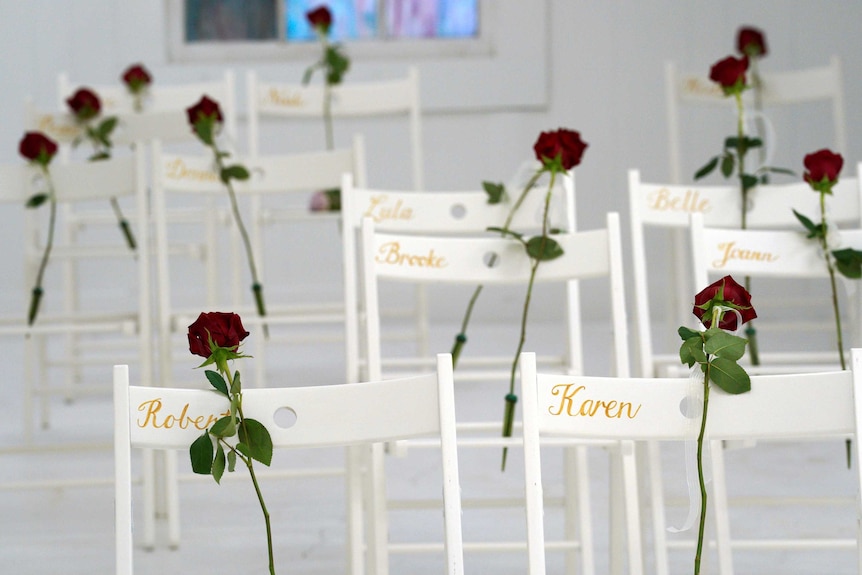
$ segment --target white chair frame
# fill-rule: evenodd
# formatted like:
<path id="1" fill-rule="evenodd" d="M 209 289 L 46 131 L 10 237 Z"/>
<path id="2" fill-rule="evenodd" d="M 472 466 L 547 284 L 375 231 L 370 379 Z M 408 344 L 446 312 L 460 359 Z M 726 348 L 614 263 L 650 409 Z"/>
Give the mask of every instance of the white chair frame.
<path id="1" fill-rule="evenodd" d="M 690 439 L 691 421 L 681 413 L 681 405 L 691 393 L 688 378 L 606 378 L 537 374 L 533 354 L 524 354 L 521 361 L 524 403 L 524 441 L 527 482 L 527 519 L 529 539 L 530 575 L 545 575 L 541 462 L 539 450 L 539 440 L 549 437 L 563 437 L 584 440 L 611 439 L 623 441 L 633 454 L 632 441 L 684 441 Z M 710 395 L 707 436 L 713 458 L 713 498 L 717 507 L 726 506 L 726 479 L 723 474 L 722 441 L 758 439 L 784 441 L 832 437 L 845 438 L 858 437 L 862 410 L 862 350 L 854 349 L 852 355 L 853 370 L 817 373 L 752 376 L 750 393 L 732 396 L 714 388 Z M 623 465 L 628 526 L 628 552 L 633 574 L 641 572 L 642 545 L 641 541 L 636 466 L 630 458 Z M 570 412 L 574 402 L 566 386 L 576 386 L 585 399 L 606 398 L 619 405 L 621 417 L 580 417 Z M 719 525 L 716 533 L 720 573 L 732 573 L 731 542 L 727 523 Z M 862 512 L 858 499 L 858 489 L 862 476 L 857 465 L 857 524 L 855 538 L 848 543 L 856 545 L 862 566 Z M 859 441 L 853 440 L 857 462 L 862 454 Z M 794 540 L 797 547 L 804 544 L 805 540 Z M 654 526 L 664 531 L 665 524 Z"/>
<path id="2" fill-rule="evenodd" d="M 441 445 L 442 481 L 447 575 L 463 575 L 460 494 L 454 408 L 454 391 L 451 358 L 448 354 L 439 354 L 435 372 L 406 379 L 347 384 L 247 390 L 243 392 L 243 409 L 246 416 L 260 421 L 269 431 L 276 449 L 284 448 L 348 446 L 354 457 L 375 443 L 419 436 L 436 436 Z M 202 431 L 193 426 L 155 427 L 142 421 L 139 406 L 157 396 L 165 410 L 175 406 L 178 412 L 186 407 L 189 413 L 218 414 L 227 409 L 227 398 L 213 391 L 129 386 L 128 365 L 114 366 L 116 565 L 118 575 L 132 575 L 134 549 L 131 473 L 131 448 L 186 450 Z M 375 574 L 388 574 L 385 540 L 386 532 L 369 534 L 367 550 L 351 536 L 351 573 L 362 573 L 363 552 L 374 557 L 380 568 Z M 297 415 L 295 424 L 287 429 L 276 423 L 275 413 L 286 407 Z M 358 481 L 361 476 L 357 471 L 347 477 Z M 385 478 L 375 477 L 382 487 Z M 354 483 L 350 488 L 358 491 L 360 486 Z"/>
<path id="3" fill-rule="evenodd" d="M 530 273 L 530 261 L 521 244 L 509 238 L 428 236 L 376 232 L 374 221 L 366 216 L 362 226 L 362 282 L 366 314 L 365 342 L 370 379 L 381 376 L 383 367 L 380 345 L 380 312 L 378 285 L 379 280 L 472 286 L 480 284 L 489 285 L 526 284 Z M 609 278 L 613 332 L 614 369 L 620 376 L 628 374 L 628 349 L 621 247 L 618 215 L 610 212 L 604 229 L 555 235 L 565 252 L 563 257 L 541 264 L 535 282 L 566 282 L 571 288 L 577 281 L 600 277 Z M 585 446 L 563 451 L 566 458 L 566 525 L 568 541 L 561 545 L 568 554 L 568 570 L 575 570 L 575 549 L 581 549 L 580 567 L 585 574 L 595 570 L 590 520 L 589 489 L 585 473 L 586 461 Z M 379 253 L 395 243 L 402 254 L 432 254 L 446 267 L 401 265 L 379 260 Z M 507 381 L 507 370 L 480 368 L 476 373 L 459 369 L 456 376 L 460 384 L 466 381 Z M 581 373 L 583 369 L 581 342 L 570 336 L 564 365 L 556 368 L 568 373 Z M 476 437 L 465 437 L 458 441 L 461 447 L 497 447 L 517 445 L 514 439 L 489 436 L 485 433 Z M 523 546 L 517 542 L 488 544 L 465 542 L 465 550 L 480 552 L 514 550 Z M 490 422 L 459 422 L 459 429 L 477 432 L 499 431 L 500 421 Z M 568 323 L 571 327 L 579 322 L 578 308 L 569 291 L 566 299 Z M 391 548 L 392 552 L 421 552 L 427 548 L 415 547 Z M 482 258 L 491 253 L 498 255 L 494 267 L 488 267 Z M 407 446 L 432 447 L 426 443 L 407 441 Z M 372 475 L 382 466 L 379 460 L 372 467 Z M 580 542 L 573 541 L 576 529 L 580 534 Z M 618 572 L 619 565 L 613 564 L 612 572 Z M 397 506 L 398 501 L 390 501 L 388 505 Z M 612 552 L 612 561 L 618 561 Z M 474 502 L 464 501 L 465 506 Z"/>

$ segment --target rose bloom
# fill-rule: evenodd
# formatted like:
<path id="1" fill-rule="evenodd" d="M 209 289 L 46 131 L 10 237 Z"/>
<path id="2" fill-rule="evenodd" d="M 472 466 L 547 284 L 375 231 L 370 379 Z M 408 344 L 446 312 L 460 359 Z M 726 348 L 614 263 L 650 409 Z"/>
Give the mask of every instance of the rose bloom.
<path id="1" fill-rule="evenodd" d="M 712 321 L 712 309 L 715 305 L 732 304 L 740 312 L 743 324 L 756 318 L 757 314 L 751 304 L 751 297 L 745 288 L 737 283 L 732 277 L 728 275 L 710 285 L 695 296 L 693 312 L 708 330 Z M 737 314 L 732 311 L 724 311 L 719 324 L 719 329 L 732 331 L 736 330 L 738 321 Z M 707 305 L 713 301 L 713 305 Z"/>
<path id="2" fill-rule="evenodd" d="M 325 190 L 318 190 L 311 197 L 309 205 L 309 209 L 314 212 L 329 211 L 331 208 L 329 197 Z"/>
<path id="3" fill-rule="evenodd" d="M 739 84 L 744 87 L 746 83 L 746 72 L 748 68 L 749 62 L 747 57 L 737 58 L 729 55 L 728 57 L 715 63 L 711 68 L 709 78 L 722 86 L 725 90 L 734 88 Z"/>
<path id="4" fill-rule="evenodd" d="M 150 73 L 140 64 L 136 64 L 131 66 L 123 73 L 122 78 L 123 81 L 133 93 L 137 93 L 147 87 L 152 81 Z"/>
<path id="5" fill-rule="evenodd" d="M 804 174 L 804 180 L 813 186 L 821 182 L 825 179 L 831 184 L 838 182 L 838 175 L 843 166 L 843 157 L 839 154 L 835 153 L 828 149 L 822 149 L 806 155 L 804 159 L 804 164 L 806 171 Z"/>
<path id="6" fill-rule="evenodd" d="M 46 165 L 57 152 L 58 148 L 57 144 L 52 140 L 40 132 L 26 132 L 19 144 L 19 153 L 25 158 L 31 161 L 37 161 Z"/>
<path id="7" fill-rule="evenodd" d="M 197 103 L 186 110 L 189 123 L 194 126 L 197 122 L 203 119 L 211 118 L 220 123 L 223 119 L 219 104 L 205 95 Z"/>
<path id="8" fill-rule="evenodd" d="M 542 132 L 534 145 L 534 151 L 537 159 L 543 162 L 560 157 L 564 169 L 569 170 L 578 165 L 588 144 L 582 141 L 579 132 L 560 128 L 551 132 Z"/>
<path id="9" fill-rule="evenodd" d="M 209 343 L 210 339 L 219 347 L 236 350 L 242 340 L 250 334 L 243 327 L 240 316 L 234 313 L 218 312 L 202 313 L 188 328 L 188 334 L 189 348 L 191 353 L 208 359 L 212 353 Z"/>
<path id="10" fill-rule="evenodd" d="M 767 55 L 767 50 L 765 36 L 761 30 L 753 27 L 741 27 L 738 33 L 737 42 L 737 48 L 740 53 L 748 56 L 757 57 L 761 57 Z"/>
<path id="11" fill-rule="evenodd" d="M 319 6 L 318 7 L 306 13 L 306 17 L 310 25 L 314 28 L 322 30 L 323 33 L 327 33 L 332 23 L 332 15 L 327 6 Z"/>
<path id="12" fill-rule="evenodd" d="M 81 120 L 88 120 L 97 116 L 101 109 L 101 103 L 99 97 L 91 90 L 87 88 L 80 88 L 69 98 L 66 101 L 72 111 L 77 118 Z"/>

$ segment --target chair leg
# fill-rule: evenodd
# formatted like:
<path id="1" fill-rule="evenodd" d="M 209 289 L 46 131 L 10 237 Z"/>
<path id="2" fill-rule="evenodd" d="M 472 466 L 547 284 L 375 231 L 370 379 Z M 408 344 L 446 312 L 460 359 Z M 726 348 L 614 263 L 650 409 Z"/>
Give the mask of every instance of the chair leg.
<path id="1" fill-rule="evenodd" d="M 345 480 L 346 486 L 348 532 L 347 537 L 348 575 L 364 575 L 364 546 L 362 517 L 363 519 L 363 446 L 351 446 L 346 448 L 345 456 L 346 460 Z"/>
<path id="2" fill-rule="evenodd" d="M 587 452 L 586 447 L 582 446 L 564 449 L 564 462 L 566 493 L 565 501 L 566 533 L 566 539 L 570 541 L 580 537 L 581 553 L 580 569 L 578 571 L 577 554 L 574 550 L 566 553 L 566 573 L 570 574 L 579 573 L 583 575 L 595 575 L 595 560 Z"/>
<path id="3" fill-rule="evenodd" d="M 150 550 L 155 549 L 156 531 L 155 523 L 156 519 L 155 498 L 156 484 L 155 461 L 155 452 L 151 449 L 142 450 L 142 476 L 143 527 L 144 525 L 143 545 L 145 549 Z"/>
<path id="4" fill-rule="evenodd" d="M 367 481 L 366 500 L 366 541 L 367 563 L 366 567 L 368 575 L 388 575 L 389 570 L 388 555 L 388 519 L 386 505 L 385 467 L 385 456 L 383 444 L 375 444 L 370 447 L 369 464 L 366 474 Z"/>
<path id="5" fill-rule="evenodd" d="M 167 509 L 168 533 L 168 543 L 171 548 L 177 548 L 180 543 L 180 518 L 178 484 L 179 480 L 178 475 L 177 452 L 173 450 L 164 452 L 165 457 L 164 476 L 164 487 Z"/>
<path id="6" fill-rule="evenodd" d="M 655 441 L 648 441 L 645 446 L 647 451 L 646 462 L 649 474 L 650 496 L 650 506 L 653 529 L 655 565 L 657 575 L 669 575 L 669 567 L 667 539 L 667 522 L 665 512 L 661 456 L 661 445 Z"/>
<path id="7" fill-rule="evenodd" d="M 624 485 L 622 475 L 622 459 L 619 453 L 613 451 L 610 456 L 609 467 L 610 486 L 609 505 L 610 536 L 609 545 L 609 573 L 613 575 L 622 575 L 624 567 L 625 545 L 624 547 L 625 527 Z"/>
<path id="8" fill-rule="evenodd" d="M 726 477 L 725 473 L 724 452 L 723 442 L 714 440 L 710 442 L 713 482 L 712 495 L 714 520 L 716 532 L 716 543 L 718 555 L 719 571 L 721 575 L 733 575 L 732 557 Z"/>
<path id="9" fill-rule="evenodd" d="M 637 461 L 637 456 L 634 442 L 624 441 L 621 445 L 620 453 L 623 489 L 627 531 L 629 575 L 643 575 L 644 571 L 643 552 L 643 546 L 641 536 L 642 531 L 641 526 Z"/>

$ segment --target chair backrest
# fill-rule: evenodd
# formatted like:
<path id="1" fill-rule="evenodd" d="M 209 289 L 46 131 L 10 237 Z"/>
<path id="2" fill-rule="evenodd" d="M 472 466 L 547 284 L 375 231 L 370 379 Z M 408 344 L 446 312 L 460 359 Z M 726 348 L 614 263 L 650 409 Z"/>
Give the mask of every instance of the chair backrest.
<path id="1" fill-rule="evenodd" d="M 530 575 L 544 575 L 544 537 L 540 440 L 544 437 L 564 437 L 581 439 L 646 440 L 684 441 L 691 438 L 692 420 L 682 412 L 691 392 L 689 378 L 617 378 L 536 374 L 535 354 L 526 353 L 520 361 L 524 415 L 524 438 Z M 718 389 L 710 394 L 706 436 L 708 440 L 789 439 L 858 436 L 862 406 L 862 352 L 853 349 L 853 370 L 821 373 L 751 376 L 751 392 L 731 396 Z M 623 471 L 630 537 L 639 537 L 638 487 L 633 468 Z M 855 457 L 862 455 L 859 442 L 854 440 Z M 630 553 L 637 553 L 641 541 L 637 540 Z"/>
<path id="2" fill-rule="evenodd" d="M 843 79 L 840 57 L 833 55 L 828 65 L 824 66 L 783 72 L 761 72 L 763 87 L 763 106 L 795 105 L 808 102 L 825 101 L 831 104 L 836 151 L 847 151 L 847 143 L 845 123 Z M 684 105 L 717 106 L 733 106 L 733 100 L 724 96 L 719 86 L 702 75 L 685 75 L 678 72 L 673 62 L 666 62 L 665 67 L 665 83 L 671 182 L 683 183 L 682 170 L 680 125 L 680 107 Z"/>
<path id="3" fill-rule="evenodd" d="M 346 317 L 345 326 L 348 378 L 354 378 L 358 371 L 359 344 L 361 329 L 358 318 L 361 314 L 357 243 L 363 218 L 371 218 L 377 231 L 426 235 L 485 235 L 488 228 L 503 225 L 521 190 L 510 190 L 506 200 L 496 204 L 488 204 L 488 194 L 483 190 L 460 191 L 421 191 L 369 188 L 357 183 L 350 174 L 344 174 L 342 181 L 342 239 Z M 576 222 L 575 207 L 574 172 L 568 172 L 565 177 L 558 177 L 551 206 L 550 217 L 552 227 L 570 232 L 575 230 Z M 511 228 L 520 232 L 541 230 L 547 180 L 539 180 L 534 191 L 526 196 L 512 219 Z M 577 292 L 570 295 L 570 301 L 577 302 Z"/>
<path id="4" fill-rule="evenodd" d="M 196 103 L 204 94 L 218 102 L 223 114 L 226 134 L 233 138 L 237 136 L 237 124 L 235 78 L 232 70 L 225 70 L 221 79 L 217 80 L 174 84 L 165 84 L 155 81 L 149 88 L 144 111 L 135 113 L 133 98 L 126 87 L 118 80 L 116 84 L 100 85 L 76 84 L 71 81 L 66 73 L 59 73 L 57 82 L 59 110 L 67 111 L 66 99 L 82 86 L 90 88 L 99 96 L 103 107 L 101 114 L 118 116 L 119 124 L 115 140 L 120 143 L 158 139 L 162 141 L 188 141 L 194 138 L 184 111 Z M 67 115 L 42 114 L 36 117 L 36 123 L 49 127 L 53 125 L 60 128 L 59 133 L 70 133 L 69 128 L 75 128 L 74 121 Z"/>
<path id="5" fill-rule="evenodd" d="M 409 124 L 413 187 L 418 191 L 424 188 L 421 112 L 418 69 L 410 67 L 406 76 L 402 79 L 368 82 L 346 82 L 332 88 L 331 97 L 331 112 L 333 118 L 389 116 L 407 116 Z M 264 82 L 259 80 L 255 71 L 248 71 L 247 79 L 248 150 L 251 155 L 257 155 L 260 138 L 260 121 L 265 118 L 299 119 L 304 118 L 323 118 L 325 91 L 324 86 L 279 82 Z"/>
<path id="6" fill-rule="evenodd" d="M 653 349 L 649 315 L 654 299 L 650 297 L 648 270 L 647 229 L 682 230 L 688 227 L 691 214 L 700 213 L 705 224 L 712 227 L 739 228 L 741 221 L 741 195 L 738 187 L 730 185 L 678 185 L 663 183 L 649 183 L 642 181 L 639 170 L 629 170 L 629 187 L 630 228 L 636 305 L 635 309 L 640 375 L 647 375 L 653 372 Z M 761 185 L 750 192 L 746 226 L 751 229 L 800 229 L 800 225 L 793 213 L 794 209 L 804 214 L 819 214 L 819 195 L 811 190 L 807 183 L 801 181 L 797 183 Z M 686 306 L 698 287 L 706 284 L 690 283 L 691 276 L 686 262 L 690 261 L 687 243 L 677 234 L 670 239 L 677 243 L 673 245 L 670 277 L 674 278 L 668 292 L 668 305 L 674 306 L 668 316 L 688 317 Z M 841 178 L 829 199 L 830 218 L 838 225 L 854 227 L 862 226 L 862 190 L 860 177 L 862 165 L 858 165 L 855 177 Z"/>
<path id="7" fill-rule="evenodd" d="M 455 425 L 454 394 L 451 356 L 439 354 L 435 372 L 404 379 L 335 385 L 315 385 L 245 390 L 242 395 L 244 416 L 260 421 L 269 431 L 276 449 L 370 444 L 423 436 L 435 436 L 441 439 L 447 575 L 460 575 L 463 571 L 460 495 Z M 117 575 L 131 575 L 133 561 L 131 475 L 131 448 L 185 449 L 229 407 L 227 398 L 217 392 L 204 390 L 129 386 L 128 365 L 114 366 L 114 423 L 116 544 Z M 293 412 L 289 428 L 279 424 L 281 411 Z M 185 414 L 183 421 L 177 420 L 177 414 Z"/>
<path id="8" fill-rule="evenodd" d="M 386 280 L 432 284 L 460 284 L 466 286 L 528 284 L 532 263 L 521 242 L 508 238 L 419 235 L 377 232 L 372 218 L 364 218 L 362 226 L 362 258 L 363 288 L 367 318 L 365 331 L 369 371 L 372 379 L 380 375 L 380 304 L 378 294 L 378 280 Z M 558 281 L 566 283 L 593 278 L 604 277 L 609 279 L 613 328 L 615 369 L 620 374 L 628 373 L 627 335 L 619 222 L 618 213 L 608 213 L 605 229 L 566 233 L 553 236 L 564 250 L 564 256 L 540 264 L 536 278 L 537 283 Z M 568 295 L 566 303 L 567 325 L 569 339 L 566 353 L 569 371 L 581 373 L 583 369 L 583 356 L 579 332 L 573 332 L 573 327 L 580 323 L 580 317 L 573 310 L 579 309 Z M 489 266 L 489 257 L 492 253 L 495 257 L 494 263 Z"/>

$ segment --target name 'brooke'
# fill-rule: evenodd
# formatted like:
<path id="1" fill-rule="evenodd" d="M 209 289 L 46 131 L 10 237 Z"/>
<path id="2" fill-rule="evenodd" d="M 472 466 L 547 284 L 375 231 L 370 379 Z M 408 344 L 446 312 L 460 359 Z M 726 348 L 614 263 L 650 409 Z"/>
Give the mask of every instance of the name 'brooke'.
<path id="1" fill-rule="evenodd" d="M 446 258 L 435 254 L 433 248 L 429 250 L 428 255 L 419 255 L 402 252 L 400 243 L 396 241 L 384 243 L 378 247 L 378 254 L 375 258 L 376 262 L 389 265 L 409 266 L 439 268 L 443 268 L 447 266 Z"/>

